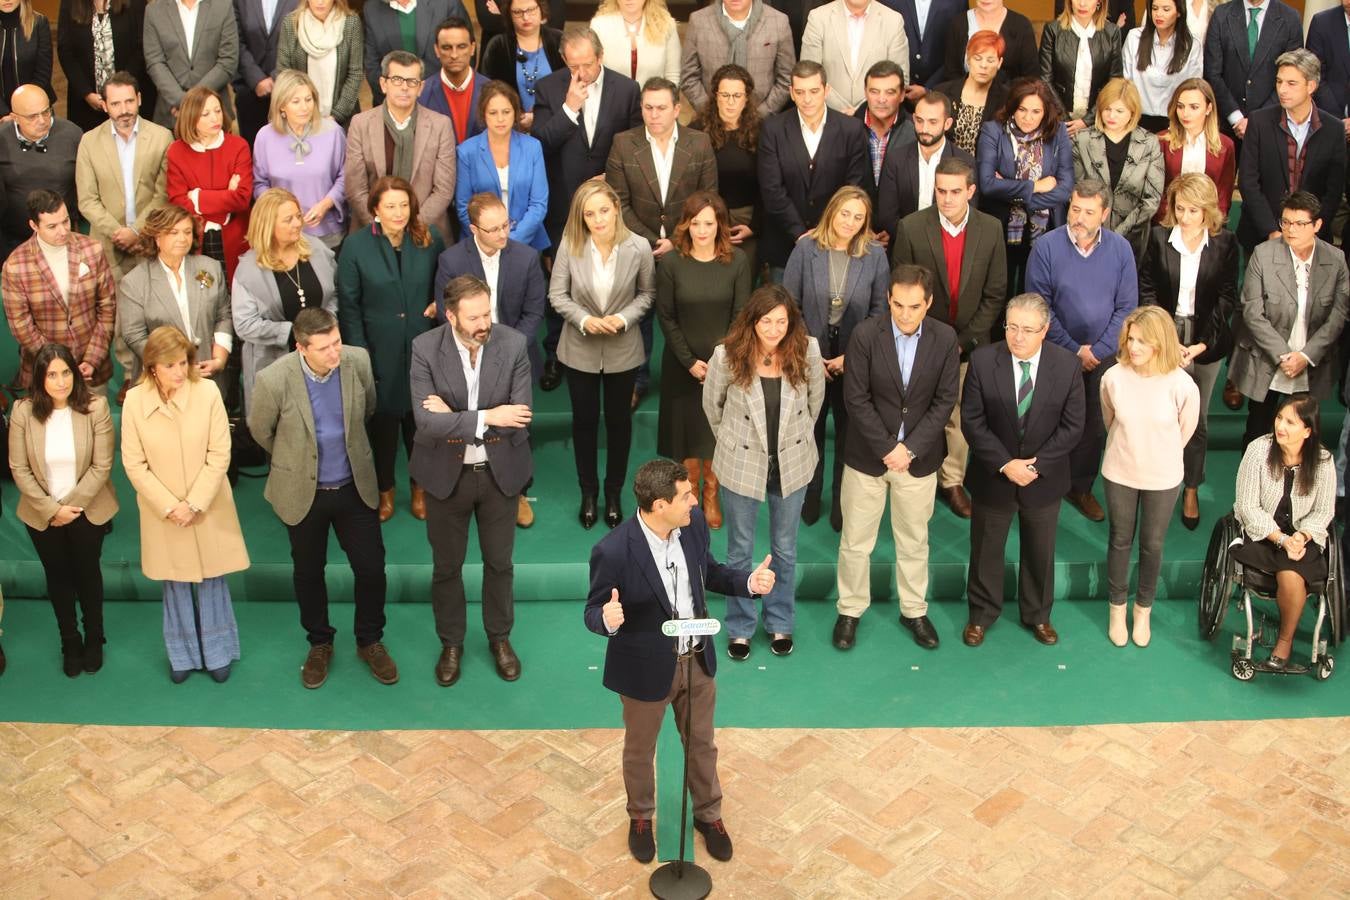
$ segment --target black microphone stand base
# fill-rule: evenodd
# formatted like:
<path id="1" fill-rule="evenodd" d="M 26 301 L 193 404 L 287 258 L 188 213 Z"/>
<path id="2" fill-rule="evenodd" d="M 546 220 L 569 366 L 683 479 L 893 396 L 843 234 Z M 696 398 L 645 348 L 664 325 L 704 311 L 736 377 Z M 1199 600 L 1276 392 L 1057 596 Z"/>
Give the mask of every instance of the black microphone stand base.
<path id="1" fill-rule="evenodd" d="M 653 872 L 649 882 L 649 888 L 654 896 L 663 900 L 699 900 L 709 895 L 712 889 L 712 881 L 708 871 L 693 862 L 674 860 L 663 865 Z"/>

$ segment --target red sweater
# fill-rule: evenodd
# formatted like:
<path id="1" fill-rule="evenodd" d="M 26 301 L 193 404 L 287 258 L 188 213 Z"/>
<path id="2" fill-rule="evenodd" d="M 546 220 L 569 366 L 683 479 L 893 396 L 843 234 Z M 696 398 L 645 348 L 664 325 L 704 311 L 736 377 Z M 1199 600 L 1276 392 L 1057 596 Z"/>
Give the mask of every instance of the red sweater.
<path id="1" fill-rule="evenodd" d="M 226 133 L 222 145 L 216 149 L 198 152 L 182 141 L 176 139 L 167 150 L 167 192 L 170 202 L 193 213 L 200 231 L 207 222 L 221 225 L 227 283 L 231 283 L 234 270 L 239 258 L 247 249 L 246 239 L 253 187 L 251 151 L 246 141 L 234 134 Z M 199 213 L 188 195 L 192 189 L 200 189 L 198 196 Z M 230 178 L 236 174 L 241 177 L 234 191 L 228 189 Z"/>
<path id="2" fill-rule="evenodd" d="M 947 321 L 953 328 L 957 327 L 958 300 L 960 291 L 960 274 L 966 240 L 966 229 L 963 228 L 958 237 L 952 237 L 945 228 L 940 228 L 941 239 L 950 289 L 949 294 L 949 307 Z"/>

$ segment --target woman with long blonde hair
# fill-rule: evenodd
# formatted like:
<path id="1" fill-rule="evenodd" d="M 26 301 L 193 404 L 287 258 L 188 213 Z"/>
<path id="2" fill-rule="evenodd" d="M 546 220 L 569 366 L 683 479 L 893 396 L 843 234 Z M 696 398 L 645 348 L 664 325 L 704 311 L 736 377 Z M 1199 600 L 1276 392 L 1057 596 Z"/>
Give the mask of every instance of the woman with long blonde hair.
<path id="1" fill-rule="evenodd" d="M 1055 92 L 1065 112 L 1065 126 L 1071 138 L 1094 121 L 1097 94 L 1109 79 L 1123 76 L 1123 34 L 1115 23 L 1108 21 L 1105 0 L 1068 0 L 1058 18 L 1046 24 L 1042 30 L 1040 46 L 1040 76 Z"/>
<path id="2" fill-rule="evenodd" d="M 1217 188 L 1219 209 L 1226 223 L 1234 190 L 1236 174 L 1236 155 L 1234 141 L 1220 132 L 1217 101 L 1212 88 L 1203 78 L 1190 78 L 1180 83 L 1173 94 L 1168 109 L 1168 128 L 1159 135 L 1164 165 L 1164 189 L 1182 173 L 1193 173 L 1207 175 Z M 1157 221 L 1161 222 L 1165 207 L 1159 210 Z"/>
<path id="3" fill-rule="evenodd" d="M 675 22 L 664 0 L 602 0 L 589 25 L 604 46 L 604 64 L 612 70 L 641 84 L 653 77 L 662 77 L 676 84 L 680 84 L 681 46 Z"/>

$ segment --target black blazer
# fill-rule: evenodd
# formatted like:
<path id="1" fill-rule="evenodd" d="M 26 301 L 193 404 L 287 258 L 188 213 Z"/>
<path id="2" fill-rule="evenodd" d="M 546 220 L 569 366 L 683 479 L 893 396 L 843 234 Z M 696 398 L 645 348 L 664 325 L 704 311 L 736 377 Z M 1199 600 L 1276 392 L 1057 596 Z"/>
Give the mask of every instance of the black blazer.
<path id="1" fill-rule="evenodd" d="M 844 446 L 845 464 L 874 478 L 887 472 L 882 458 L 895 449 L 902 422 L 905 430 L 904 446 L 915 455 L 908 472 L 915 477 L 924 477 L 937 471 L 947 454 L 945 427 L 958 400 L 960 364 L 955 331 L 945 323 L 929 318 L 924 319 L 907 389 L 903 385 L 890 315 L 882 315 L 868 319 L 854 330 L 846 354 L 848 361 L 843 378 L 843 394 L 848 414 L 848 433 Z"/>
<path id="2" fill-rule="evenodd" d="M 1271 232 L 1278 231 L 1283 198 L 1289 191 L 1288 138 L 1283 126 L 1284 112 L 1278 105 L 1253 111 L 1248 117 L 1248 125 L 1239 159 L 1238 182 L 1243 200 L 1237 234 L 1243 246 L 1250 248 L 1268 239 Z M 1305 162 L 1298 189 L 1312 193 L 1321 201 L 1323 226 L 1318 236 L 1328 242 L 1332 241 L 1332 225 L 1345 188 L 1346 146 L 1342 120 L 1325 111 L 1314 109 L 1315 129 L 1312 124 L 1304 148 Z"/>
<path id="3" fill-rule="evenodd" d="M 590 584 L 583 618 L 588 629 L 608 638 L 603 679 L 604 687 L 629 698 L 651 702 L 667 698 L 675 676 L 676 639 L 661 634 L 662 623 L 677 616 L 669 601 L 662 572 L 658 570 L 636 512 L 594 545 L 590 559 Z M 689 524 L 681 528 L 679 538 L 689 571 L 695 617 L 708 617 L 706 589 L 728 596 L 748 596 L 749 571 L 733 569 L 717 562 L 711 555 L 709 530 L 701 508 L 693 507 Z M 625 621 L 611 637 L 604 624 L 602 608 L 617 587 Z M 713 637 L 703 637 L 703 650 L 698 659 L 709 678 L 716 675 L 716 654 Z"/>
<path id="4" fill-rule="evenodd" d="M 982 116 L 982 123 L 994 120 L 1007 102 L 1010 89 L 1010 81 L 1001 69 L 991 84 Z M 937 85 L 936 90 L 948 96 L 954 104 L 959 102 L 967 75 L 963 73 L 958 77 Z M 952 132 L 948 131 L 949 140 Z"/>
<path id="5" fill-rule="evenodd" d="M 1040 77 L 1036 39 L 1030 20 L 1022 14 L 1009 9 L 999 33 L 1005 39 L 1006 49 L 1004 59 L 1000 71 L 1011 81 L 1021 77 Z M 956 15 L 952 20 L 947 33 L 941 80 L 946 81 L 964 78 L 966 51 L 970 36 L 967 17 L 963 15 Z"/>
<path id="6" fill-rule="evenodd" d="M 62 0 L 58 14 L 57 55 L 68 80 L 67 103 L 67 118 L 87 132 L 108 119 L 107 114 L 95 110 L 85 102 L 85 96 L 97 92 L 95 83 L 92 23 L 77 24 L 71 19 L 71 0 Z M 154 109 L 157 99 L 157 91 L 153 82 L 147 77 L 142 47 L 143 22 L 145 5 L 144 0 L 129 0 L 123 12 L 110 15 L 114 52 L 114 67 L 116 71 L 126 71 L 137 78 L 142 96 L 141 109 L 147 117 Z"/>
<path id="7" fill-rule="evenodd" d="M 1283 53 L 1303 46 L 1301 17 L 1293 8 L 1278 0 L 1267 0 L 1254 55 L 1248 53 L 1245 3 L 1222 3 L 1215 7 L 1206 33 L 1203 76 L 1215 91 L 1221 128 L 1231 135 L 1228 118 L 1235 110 L 1249 116 L 1253 111 L 1278 103 L 1275 92 L 1276 58 Z"/>
<path id="8" fill-rule="evenodd" d="M 43 14 L 35 13 L 33 30 L 30 37 L 24 38 L 22 28 L 18 28 L 18 41 L 15 49 L 4 48 L 4 55 L 7 59 L 14 52 L 17 62 L 17 71 L 20 84 L 35 84 L 43 87 L 52 103 L 56 102 L 57 97 L 52 84 L 53 62 L 53 51 L 50 21 Z M 10 92 L 0 90 L 0 116 L 10 115 Z"/>
<path id="9" fill-rule="evenodd" d="M 921 39 L 919 33 L 917 12 L 915 0 L 882 0 L 883 4 L 902 14 L 909 51 L 909 84 L 927 85 L 943 74 L 943 56 L 946 46 L 946 37 L 953 19 L 959 16 L 964 18 L 967 8 L 966 0 L 932 0 Z"/>
<path id="10" fill-rule="evenodd" d="M 825 4 L 829 0 L 765 0 L 768 5 L 787 15 L 793 39 L 794 49 L 794 59 L 800 58 L 802 39 L 806 23 L 810 12 L 814 9 Z"/>
<path id="11" fill-rule="evenodd" d="M 1347 39 L 1348 29 L 1343 9 L 1339 6 L 1317 13 L 1313 18 L 1308 29 L 1306 46 L 1321 60 L 1321 80 L 1315 96 L 1315 102 L 1319 108 L 1328 110 L 1341 117 L 1350 114 L 1350 43 Z"/>
<path id="12" fill-rule="evenodd" d="M 1005 341 L 976 349 L 971 355 L 961 397 L 961 428 L 970 450 L 964 484 L 976 502 L 1002 507 L 1038 508 L 1058 502 L 1071 487 L 1069 456 L 1081 437 L 1085 421 L 1085 395 L 1080 361 L 1075 354 L 1046 340 L 1042 345 L 1025 436 L 1019 436 L 1012 356 Z M 1016 486 L 998 471 L 1010 460 L 1035 458 L 1039 477 L 1023 489 Z"/>
<path id="13" fill-rule="evenodd" d="M 517 83 L 515 67 L 518 44 L 513 29 L 492 36 L 483 50 L 480 71 L 490 79 L 503 81 L 516 90 Z M 541 29 L 541 45 L 553 74 L 566 68 L 560 53 L 561 30 L 544 25 Z M 536 83 L 536 104 L 538 96 L 538 83 Z"/>
<path id="14" fill-rule="evenodd" d="M 1058 21 L 1052 21 L 1043 26 L 1039 54 L 1040 74 L 1059 98 L 1066 120 L 1071 116 L 1074 97 L 1079 39 L 1072 29 L 1061 26 Z M 1122 47 L 1123 39 L 1122 32 L 1109 21 L 1101 28 L 1097 29 L 1088 42 L 1092 63 L 1092 74 L 1088 94 L 1088 107 L 1084 119 L 1089 126 L 1093 123 L 1096 98 L 1102 87 L 1112 78 L 1121 77 L 1123 73 Z"/>
<path id="15" fill-rule="evenodd" d="M 545 227 L 554 249 L 560 245 L 562 231 L 574 192 L 586 179 L 604 174 L 613 139 L 619 133 L 641 125 L 640 89 L 636 82 L 611 70 L 605 70 L 595 134 L 587 136 L 580 124 L 575 122 L 562 110 L 571 79 L 570 70 L 561 67 L 536 84 L 534 119 L 531 135 L 541 141 L 550 191 Z"/>
<path id="16" fill-rule="evenodd" d="M 757 165 L 766 221 L 766 227 L 760 245 L 760 258 L 775 267 L 784 266 L 799 236 L 816 225 L 830 198 L 843 185 L 865 186 L 870 169 L 867 130 L 857 118 L 827 109 L 821 139 L 814 161 L 807 154 L 796 107 L 791 107 L 768 118 L 761 126 Z"/>
<path id="17" fill-rule="evenodd" d="M 547 284 L 540 264 L 539 253 L 527 244 L 509 239 L 506 247 L 499 251 L 497 298 L 499 322 L 520 332 L 527 340 L 532 369 L 537 373 L 542 370 L 542 356 L 536 334 L 547 304 Z M 485 275 L 474 237 L 470 234 L 440 254 L 434 284 L 437 324 L 445 323 L 444 288 L 453 277 L 468 274 L 483 279 Z"/>
<path id="18" fill-rule="evenodd" d="M 1228 356 L 1233 344 L 1230 318 L 1237 304 L 1238 243 L 1232 231 L 1225 230 L 1211 236 L 1201 255 L 1196 282 L 1194 315 L 1196 319 L 1195 342 L 1204 342 L 1208 348 L 1196 361 L 1203 364 L 1220 361 Z M 1180 255 L 1170 242 L 1171 228 L 1155 225 L 1151 229 L 1139 270 L 1139 305 L 1156 305 L 1174 315 L 1178 298 L 1180 274 Z"/>
<path id="19" fill-rule="evenodd" d="M 916 141 L 900 145 L 893 153 L 889 148 L 884 160 L 877 195 L 874 228 L 894 235 L 900 221 L 919 209 L 919 146 Z M 975 158 L 957 146 L 951 139 L 946 138 L 939 159 L 958 158 L 975 168 Z"/>
<path id="20" fill-rule="evenodd" d="M 1131 29 L 1136 26 L 1135 7 L 1134 0 L 1109 0 L 1108 5 L 1107 20 L 1121 29 L 1122 34 L 1126 34 Z M 1054 7 L 1054 14 L 1056 18 L 1062 13 L 1065 7 L 1065 0 L 1055 0 Z M 1123 26 L 1118 24 L 1119 18 L 1123 14 L 1126 18 Z"/>

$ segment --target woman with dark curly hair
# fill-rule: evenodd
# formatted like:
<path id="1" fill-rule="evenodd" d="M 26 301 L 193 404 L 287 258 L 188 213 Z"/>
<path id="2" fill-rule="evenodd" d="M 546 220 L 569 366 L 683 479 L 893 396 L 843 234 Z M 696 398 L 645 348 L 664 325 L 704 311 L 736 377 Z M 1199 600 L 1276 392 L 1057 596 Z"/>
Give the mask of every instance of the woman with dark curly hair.
<path id="1" fill-rule="evenodd" d="M 705 131 L 713 147 L 717 165 L 719 189 L 728 209 L 731 225 L 729 236 L 732 244 L 740 248 L 748 259 L 752 273 L 758 272 L 756 235 L 762 210 L 758 178 L 757 155 L 760 121 L 758 107 L 752 102 L 756 84 L 747 69 L 735 64 L 726 64 L 713 74 L 708 102 L 693 126 Z"/>

